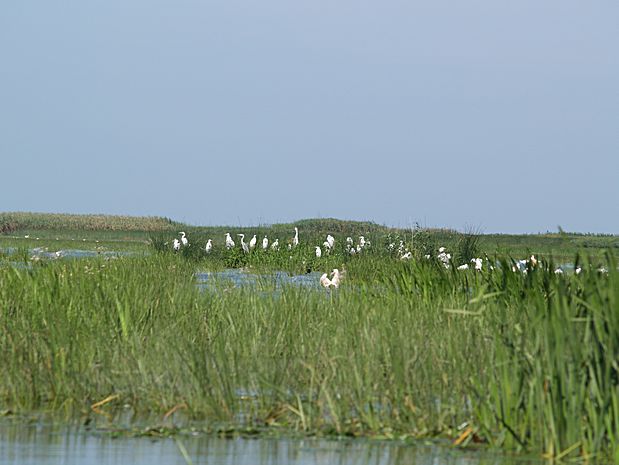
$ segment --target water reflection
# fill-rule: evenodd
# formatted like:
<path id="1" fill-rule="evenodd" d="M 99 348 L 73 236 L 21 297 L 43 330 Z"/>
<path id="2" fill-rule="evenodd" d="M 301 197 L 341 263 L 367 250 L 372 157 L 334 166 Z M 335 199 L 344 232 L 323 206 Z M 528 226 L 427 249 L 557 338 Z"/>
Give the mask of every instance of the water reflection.
<path id="1" fill-rule="evenodd" d="M 502 456 L 494 453 L 474 451 L 463 451 L 435 445 L 415 445 L 384 441 L 305 439 L 273 439 L 269 438 L 251 439 L 240 438 L 228 439 L 214 437 L 182 435 L 175 439 L 130 438 L 126 437 L 113 438 L 107 434 L 87 432 L 79 429 L 58 429 L 40 426 L 13 425 L 0 427 L 0 464 L 62 464 L 66 465 L 81 464 L 177 464 L 182 465 L 189 463 L 183 456 L 182 450 L 186 451 L 189 460 L 195 464 L 264 465 L 280 464 L 305 465 L 320 463 L 346 465 L 364 465 L 437 464 L 460 465 L 478 464 L 507 465 L 518 463 L 534 463 L 528 460 Z"/>

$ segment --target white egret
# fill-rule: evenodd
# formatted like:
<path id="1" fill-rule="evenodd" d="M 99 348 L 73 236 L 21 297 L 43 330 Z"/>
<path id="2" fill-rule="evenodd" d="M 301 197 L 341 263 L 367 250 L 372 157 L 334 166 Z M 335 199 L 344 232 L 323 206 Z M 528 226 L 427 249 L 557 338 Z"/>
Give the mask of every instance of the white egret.
<path id="1" fill-rule="evenodd" d="M 176 237 L 173 241 L 173 250 L 175 251 L 179 251 L 181 246 L 181 243 Z"/>
<path id="2" fill-rule="evenodd" d="M 347 237 L 346 240 L 348 246 L 352 246 L 353 245 L 353 241 L 352 237 Z"/>
<path id="3" fill-rule="evenodd" d="M 266 250 L 268 247 L 269 242 L 267 236 L 265 235 L 262 241 L 262 246 L 263 250 Z"/>
<path id="4" fill-rule="evenodd" d="M 181 239 L 180 239 L 183 246 L 188 246 L 188 240 L 186 237 L 186 236 L 185 232 L 182 231 L 178 233 L 181 235 Z"/>
<path id="5" fill-rule="evenodd" d="M 474 263 L 475 270 L 480 271 L 482 270 L 483 260 L 480 258 L 474 258 L 470 260 L 472 261 L 470 262 Z"/>
<path id="6" fill-rule="evenodd" d="M 365 247 L 366 243 L 364 236 L 359 236 L 359 245 L 361 248 Z"/>
<path id="7" fill-rule="evenodd" d="M 326 240 L 329 244 L 329 247 L 331 250 L 334 246 L 335 238 L 329 234 L 328 233 Z"/>
<path id="8" fill-rule="evenodd" d="M 271 250 L 278 251 L 279 249 L 279 239 L 277 238 L 271 245 Z"/>
<path id="9" fill-rule="evenodd" d="M 334 287 L 337 288 L 339 287 L 342 275 L 338 269 L 333 269 L 333 270 L 331 274 L 331 282 Z"/>
<path id="10" fill-rule="evenodd" d="M 208 255 L 212 250 L 212 239 L 208 239 L 208 240 L 205 247 L 205 251 Z"/>
<path id="11" fill-rule="evenodd" d="M 400 257 L 400 260 L 410 260 L 412 257 L 412 253 L 409 251 L 408 251 Z"/>
<path id="12" fill-rule="evenodd" d="M 252 238 L 249 243 L 249 245 L 250 249 L 254 249 L 256 245 L 257 241 L 257 238 L 255 234 L 254 234 Z"/>
<path id="13" fill-rule="evenodd" d="M 320 246 L 315 246 L 315 254 L 317 258 L 321 258 L 322 252 Z"/>
<path id="14" fill-rule="evenodd" d="M 575 269 L 575 274 L 577 274 L 577 275 L 581 273 L 582 272 L 582 268 L 580 266 Z"/>
<path id="15" fill-rule="evenodd" d="M 226 233 L 225 245 L 228 250 L 235 247 L 235 244 L 232 238 L 231 237 L 230 233 Z"/>
<path id="16" fill-rule="evenodd" d="M 560 268 L 558 268 L 554 270 L 554 273 L 557 274 L 562 274 L 564 273 L 562 269 Z"/>
<path id="17" fill-rule="evenodd" d="M 324 246 L 326 251 L 329 252 L 331 248 L 331 246 L 329 242 L 328 241 L 324 241 L 326 242 L 323 242 L 323 246 Z"/>
<path id="18" fill-rule="evenodd" d="M 241 239 L 241 246 L 244 253 L 249 253 L 249 248 L 247 244 L 244 241 L 245 234 L 239 233 L 241 234 L 237 234 Z"/>
<path id="19" fill-rule="evenodd" d="M 292 243 L 293 247 L 294 247 L 298 246 L 299 242 L 298 229 L 299 228 L 295 226 L 294 228 L 295 232 L 295 236 L 293 238 Z"/>
<path id="20" fill-rule="evenodd" d="M 327 273 L 325 273 L 321 276 L 320 281 L 320 283 L 324 288 L 329 289 L 332 285 L 333 284 L 331 280 L 328 277 Z"/>
<path id="21" fill-rule="evenodd" d="M 468 264 L 464 264 L 459 266 L 456 268 L 459 270 L 467 270 L 469 269 L 469 265 Z"/>

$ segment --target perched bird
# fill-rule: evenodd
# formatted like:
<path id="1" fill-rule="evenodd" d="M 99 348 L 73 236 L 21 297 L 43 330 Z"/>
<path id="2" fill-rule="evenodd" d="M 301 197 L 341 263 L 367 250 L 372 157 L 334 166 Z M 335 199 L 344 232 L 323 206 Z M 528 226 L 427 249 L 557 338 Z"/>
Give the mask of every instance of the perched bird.
<path id="1" fill-rule="evenodd" d="M 323 245 L 327 253 L 330 251 L 331 247 L 330 243 L 328 241 L 324 241 L 326 242 L 323 242 Z"/>
<path id="2" fill-rule="evenodd" d="M 468 264 L 464 264 L 459 266 L 456 268 L 459 270 L 467 270 L 469 269 L 469 265 Z"/>
<path id="3" fill-rule="evenodd" d="M 179 251 L 181 246 L 181 243 L 176 237 L 173 241 L 173 250 L 175 251 Z"/>
<path id="4" fill-rule="evenodd" d="M 292 242 L 292 246 L 294 247 L 298 246 L 299 242 L 298 229 L 299 228 L 295 226 L 294 228 L 295 232 L 295 236 L 293 238 Z"/>
<path id="5" fill-rule="evenodd" d="M 271 249 L 275 251 L 278 251 L 279 249 L 279 239 L 276 239 L 271 245 Z"/>
<path id="6" fill-rule="evenodd" d="M 556 268 L 558 269 L 555 269 L 554 273 L 557 274 L 562 274 L 564 273 L 562 269 L 560 268 Z"/>
<path id="7" fill-rule="evenodd" d="M 256 245 L 257 241 L 256 235 L 253 235 L 253 236 L 249 243 L 249 247 L 250 249 L 254 249 Z"/>
<path id="8" fill-rule="evenodd" d="M 240 234 L 236 234 L 241 238 L 241 246 L 244 253 L 249 253 L 249 249 L 248 245 L 244 242 L 244 239 L 245 235 L 241 233 Z"/>
<path id="9" fill-rule="evenodd" d="M 181 234 L 181 242 L 183 246 L 188 246 L 189 243 L 185 233 L 185 232 L 180 231 L 179 234 Z"/>
<path id="10" fill-rule="evenodd" d="M 265 235 L 262 241 L 262 247 L 265 251 L 268 247 L 268 243 L 269 243 L 267 236 Z"/>
<path id="11" fill-rule="evenodd" d="M 315 254 L 317 258 L 321 258 L 322 252 L 320 246 L 315 246 Z"/>
<path id="12" fill-rule="evenodd" d="M 348 246 L 352 246 L 353 245 L 353 241 L 352 237 L 347 237 L 346 240 Z"/>
<path id="13" fill-rule="evenodd" d="M 205 247 L 205 251 L 208 255 L 211 251 L 213 246 L 212 245 L 212 241 L 213 240 L 209 239 L 208 240 Z"/>
<path id="14" fill-rule="evenodd" d="M 329 247 L 330 249 L 334 247 L 335 238 L 329 234 L 328 234 L 326 239 L 327 240 L 325 241 L 329 243 Z"/>
<path id="15" fill-rule="evenodd" d="M 412 253 L 409 251 L 408 251 L 400 257 L 400 260 L 410 260 L 412 257 Z"/>
<path id="16" fill-rule="evenodd" d="M 228 250 L 235 247 L 235 244 L 230 235 L 230 233 L 226 233 L 225 245 Z"/>
<path id="17" fill-rule="evenodd" d="M 359 236 L 359 246 L 362 248 L 366 246 L 366 241 L 364 237 L 365 236 Z"/>
<path id="18" fill-rule="evenodd" d="M 470 262 L 474 263 L 475 270 L 480 271 L 482 270 L 483 260 L 480 258 L 474 258 L 470 260 L 472 261 Z"/>

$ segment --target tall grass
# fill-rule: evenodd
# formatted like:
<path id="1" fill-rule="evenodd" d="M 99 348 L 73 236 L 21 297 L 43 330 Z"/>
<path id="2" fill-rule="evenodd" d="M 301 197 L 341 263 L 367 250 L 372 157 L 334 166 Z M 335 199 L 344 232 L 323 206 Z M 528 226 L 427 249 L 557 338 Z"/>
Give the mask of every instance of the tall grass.
<path id="1" fill-rule="evenodd" d="M 228 287 L 221 292 L 199 291 L 192 276 L 200 261 L 166 253 L 144 257 L 34 263 L 32 269 L 0 267 L 0 405 L 15 412 L 48 411 L 61 416 L 101 416 L 125 405 L 137 413 L 159 416 L 176 407 L 208 428 L 222 427 L 280 428 L 308 433 L 362 435 L 387 437 L 444 435 L 468 441 L 477 438 L 505 448 L 536 451 L 552 456 L 617 457 L 619 430 L 619 296 L 615 258 L 606 256 L 607 274 L 601 274 L 578 257 L 585 270 L 581 275 L 556 275 L 550 262 L 524 273 L 514 273 L 506 260 L 493 270 L 458 272 L 427 261 L 403 262 L 371 254 L 346 261 L 347 279 L 339 292 L 322 292 L 288 286 L 277 294 L 269 280 L 260 281 L 261 290 Z M 301 248 L 274 254 L 231 254 L 230 260 L 252 260 L 255 267 L 310 266 Z M 336 254 L 311 266 L 327 268 L 346 258 Z M 111 395 L 118 396 L 96 411 L 90 406 Z M 465 435 L 457 426 L 466 424 Z"/>

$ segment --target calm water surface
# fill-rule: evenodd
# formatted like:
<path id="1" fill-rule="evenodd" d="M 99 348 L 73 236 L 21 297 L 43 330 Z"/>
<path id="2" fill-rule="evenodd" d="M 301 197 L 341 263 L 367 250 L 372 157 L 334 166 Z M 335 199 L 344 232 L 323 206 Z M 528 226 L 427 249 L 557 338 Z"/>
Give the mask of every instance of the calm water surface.
<path id="1" fill-rule="evenodd" d="M 41 465 L 51 464 L 76 465 L 134 464 L 139 465 L 188 464 L 270 465 L 279 464 L 304 465 L 314 464 L 369 465 L 437 464 L 460 465 L 484 464 L 501 465 L 539 463 L 527 459 L 503 456 L 489 452 L 455 450 L 448 447 L 424 444 L 413 445 L 387 441 L 307 439 L 248 439 L 242 438 L 230 439 L 202 436 L 181 435 L 174 439 L 130 438 L 126 437 L 114 438 L 105 433 L 88 432 L 82 429 L 52 428 L 39 425 L 0 425 L 0 464 Z"/>

